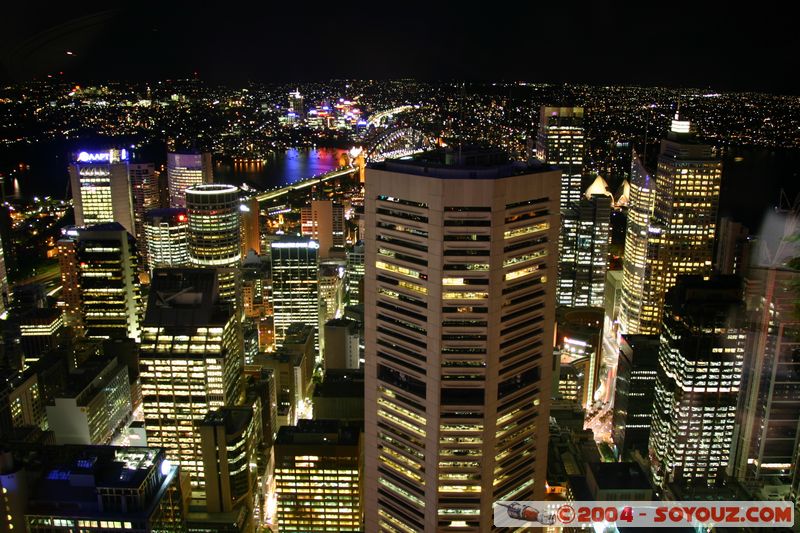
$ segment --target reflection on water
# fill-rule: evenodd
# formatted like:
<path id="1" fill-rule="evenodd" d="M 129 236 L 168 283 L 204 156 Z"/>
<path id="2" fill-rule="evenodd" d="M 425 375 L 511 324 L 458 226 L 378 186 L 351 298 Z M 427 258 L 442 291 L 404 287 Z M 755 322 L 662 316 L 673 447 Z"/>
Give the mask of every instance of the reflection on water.
<path id="1" fill-rule="evenodd" d="M 330 148 L 320 148 L 316 149 L 290 149 L 284 152 L 271 154 L 265 160 L 240 160 L 224 159 L 215 163 L 214 176 L 215 181 L 239 185 L 245 182 L 261 189 L 266 189 L 276 186 L 285 185 L 336 169 L 340 166 L 342 157 L 346 154 L 346 150 Z"/>

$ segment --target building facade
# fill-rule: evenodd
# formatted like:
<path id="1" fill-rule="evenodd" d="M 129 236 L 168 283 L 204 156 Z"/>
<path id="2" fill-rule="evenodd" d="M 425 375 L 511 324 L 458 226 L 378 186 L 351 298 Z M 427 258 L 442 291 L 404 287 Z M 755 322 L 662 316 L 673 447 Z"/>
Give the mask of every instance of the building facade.
<path id="1" fill-rule="evenodd" d="M 673 484 L 683 489 L 713 486 L 723 483 L 732 449 L 746 338 L 741 280 L 733 276 L 715 276 L 705 280 L 702 276 L 684 276 L 669 293 L 664 314 L 655 387 L 655 399 L 649 441 L 649 452 L 654 485 L 665 489 Z"/>
<path id="2" fill-rule="evenodd" d="M 185 196 L 186 189 L 200 185 L 213 183 L 213 177 L 212 158 L 210 153 L 169 153 L 167 157 L 167 175 L 169 198 L 169 207 L 178 208 L 187 208 Z"/>
<path id="3" fill-rule="evenodd" d="M 296 426 L 281 426 L 275 444 L 275 471 L 277 502 L 277 520 L 281 532 L 303 533 L 308 531 L 338 533 L 354 533 L 363 530 L 363 503 L 361 461 L 361 445 L 358 428 L 344 426 L 337 420 L 300 420 Z"/>
<path id="4" fill-rule="evenodd" d="M 560 203 L 559 208 L 562 213 L 572 205 L 579 202 L 583 191 L 582 180 L 585 152 L 584 117 L 584 111 L 582 107 L 563 107 L 541 106 L 537 136 L 536 151 L 537 159 L 560 168 L 562 172 L 561 183 Z"/>
<path id="5" fill-rule="evenodd" d="M 661 316 L 665 294 L 675 283 L 678 275 L 710 274 L 712 270 L 720 188 L 722 163 L 712 152 L 711 146 L 699 143 L 691 132 L 691 125 L 676 115 L 667 138 L 662 140 L 658 163 L 652 218 L 644 235 L 642 223 L 647 212 L 646 201 L 637 210 L 637 221 L 628 227 L 627 233 L 637 232 L 632 239 L 639 241 L 630 258 L 626 249 L 624 268 L 628 277 L 644 274 L 641 278 L 628 280 L 624 285 L 622 324 L 624 334 L 656 334 L 660 332 Z M 629 213 L 634 210 L 634 171 L 640 171 L 632 167 L 631 206 Z"/>
<path id="6" fill-rule="evenodd" d="M 200 435 L 196 430 L 195 423 L 203 420 L 208 412 L 237 402 L 241 398 L 243 358 L 236 329 L 239 323 L 230 305 L 220 303 L 217 275 L 213 269 L 157 269 L 153 275 L 146 316 L 144 320 L 139 364 L 145 425 L 149 444 L 165 448 L 168 458 L 179 463 L 182 469 L 191 477 L 192 487 L 202 493 L 205 478 Z"/>
<path id="7" fill-rule="evenodd" d="M 75 215 L 76 226 L 85 226 L 115 222 L 120 223 L 132 236 L 136 233 L 129 168 L 128 155 L 126 150 L 111 149 L 103 152 L 91 153 L 84 151 L 74 154 L 73 162 L 69 166 L 70 181 Z"/>
<path id="8" fill-rule="evenodd" d="M 644 458 L 647 454 L 647 450 L 651 425 L 654 399 L 654 390 L 653 386 L 657 373 L 660 342 L 658 336 L 625 335 L 621 338 L 614 397 L 612 436 L 618 457 L 624 457 L 637 450 Z"/>
<path id="9" fill-rule="evenodd" d="M 367 170 L 366 190 L 365 357 L 365 457 L 366 531 L 445 531 L 450 529 L 486 531 L 492 527 L 492 502 L 505 499 L 534 499 L 544 493 L 551 372 L 550 354 L 554 319 L 555 281 L 553 277 L 557 251 L 559 172 L 551 167 L 510 164 L 503 153 L 471 150 L 458 154 L 438 151 L 407 161 L 388 161 Z"/>
<path id="10" fill-rule="evenodd" d="M 271 263 L 273 306 L 273 319 L 276 344 L 281 344 L 290 325 L 297 321 L 311 326 L 317 330 L 319 326 L 319 316 L 320 310 L 318 277 L 319 273 L 319 244 L 315 241 L 307 238 L 285 237 L 271 243 Z"/>
<path id="11" fill-rule="evenodd" d="M 190 265 L 188 245 L 188 216 L 185 208 L 165 208 L 151 210 L 146 213 L 144 220 L 144 231 L 147 250 L 147 264 L 150 272 L 157 268 L 176 267 L 185 267 Z"/>

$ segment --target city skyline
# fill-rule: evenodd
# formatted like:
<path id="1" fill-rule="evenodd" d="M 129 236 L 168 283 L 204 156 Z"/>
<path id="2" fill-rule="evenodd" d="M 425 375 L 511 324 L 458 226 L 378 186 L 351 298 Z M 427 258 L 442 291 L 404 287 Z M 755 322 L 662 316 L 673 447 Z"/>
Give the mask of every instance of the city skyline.
<path id="1" fill-rule="evenodd" d="M 800 528 L 800 99 L 786 73 L 797 38 L 787 18 L 768 5 L 745 14 L 709 3 L 625 8 L 604 0 L 588 6 L 429 5 L 361 6 L 156 4 L 149 1 L 40 8 L 14 5 L 0 24 L 0 220 L 0 508 L 0 531 L 296 533 L 480 533 L 518 527 L 569 531 L 666 525 Z"/>

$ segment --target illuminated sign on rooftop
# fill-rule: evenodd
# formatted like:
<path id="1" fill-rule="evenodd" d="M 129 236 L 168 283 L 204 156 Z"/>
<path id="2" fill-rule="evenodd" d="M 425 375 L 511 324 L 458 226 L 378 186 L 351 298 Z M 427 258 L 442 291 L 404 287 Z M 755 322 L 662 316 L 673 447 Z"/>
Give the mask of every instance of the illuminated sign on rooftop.
<path id="1" fill-rule="evenodd" d="M 122 161 L 126 161 L 128 158 L 128 154 L 126 149 L 117 150 L 113 149 L 106 152 L 93 152 L 81 151 L 76 156 L 76 161 L 83 163 L 112 163 Z"/>

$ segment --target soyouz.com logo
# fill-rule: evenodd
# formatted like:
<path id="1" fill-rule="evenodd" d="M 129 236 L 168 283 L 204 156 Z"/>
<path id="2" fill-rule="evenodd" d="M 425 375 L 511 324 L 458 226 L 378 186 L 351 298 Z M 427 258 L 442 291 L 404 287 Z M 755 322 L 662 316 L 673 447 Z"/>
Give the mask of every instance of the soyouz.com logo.
<path id="1" fill-rule="evenodd" d="M 761 501 L 691 501 L 685 502 L 597 501 L 562 502 L 546 501 L 499 501 L 494 504 L 494 526 L 499 527 L 589 526 L 596 524 L 616 524 L 620 526 L 639 527 L 695 527 L 699 525 L 736 528 L 749 527 L 792 527 L 794 523 L 794 508 L 791 502 Z"/>

